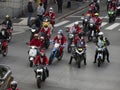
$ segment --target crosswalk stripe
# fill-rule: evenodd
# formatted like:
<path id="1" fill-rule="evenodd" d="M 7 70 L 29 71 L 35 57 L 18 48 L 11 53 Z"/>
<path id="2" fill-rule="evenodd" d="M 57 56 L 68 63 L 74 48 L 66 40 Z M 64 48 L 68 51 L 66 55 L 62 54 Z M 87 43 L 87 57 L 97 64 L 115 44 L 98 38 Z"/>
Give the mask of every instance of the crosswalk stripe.
<path id="1" fill-rule="evenodd" d="M 66 26 L 64 27 L 70 27 L 74 25 L 74 21 L 73 23 L 69 24 Z M 83 21 L 79 21 L 77 22 L 81 22 Z"/>
<path id="2" fill-rule="evenodd" d="M 71 21 L 65 20 L 67 21 L 63 21 L 54 25 L 54 27 L 57 27 L 67 23 Z"/>
<path id="3" fill-rule="evenodd" d="M 111 30 L 115 28 L 120 25 L 119 23 L 115 23 L 106 28 L 106 30 Z"/>
<path id="4" fill-rule="evenodd" d="M 108 22 L 102 22 L 101 27 L 105 26 L 107 23 Z"/>

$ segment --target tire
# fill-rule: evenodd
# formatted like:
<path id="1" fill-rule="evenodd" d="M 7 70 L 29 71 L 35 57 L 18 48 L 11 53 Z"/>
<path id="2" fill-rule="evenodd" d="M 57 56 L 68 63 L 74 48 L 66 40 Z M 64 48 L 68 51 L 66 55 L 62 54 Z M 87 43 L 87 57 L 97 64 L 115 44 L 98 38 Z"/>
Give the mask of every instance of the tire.
<path id="1" fill-rule="evenodd" d="M 8 41 L 9 43 L 12 39 L 12 33 L 9 37 Z"/>
<path id="2" fill-rule="evenodd" d="M 92 41 L 92 37 L 90 36 L 88 36 L 88 41 Z"/>
<path id="3" fill-rule="evenodd" d="M 53 54 L 51 54 L 49 58 L 49 65 L 51 65 L 53 60 Z"/>
<path id="4" fill-rule="evenodd" d="M 102 66 L 101 65 L 101 59 L 99 57 L 98 62 L 98 67 Z"/>
<path id="5" fill-rule="evenodd" d="M 81 58 L 80 57 L 76 58 L 79 60 L 77 60 L 78 68 L 81 68 Z"/>
<path id="6" fill-rule="evenodd" d="M 50 42 L 47 42 L 45 46 L 46 49 L 48 49 L 50 44 Z"/>
<path id="7" fill-rule="evenodd" d="M 41 88 L 41 82 L 42 82 L 40 78 L 37 78 L 37 87 L 40 88 Z"/>
<path id="8" fill-rule="evenodd" d="M 33 62 L 31 60 L 30 62 L 30 67 L 32 67 L 33 66 Z"/>
<path id="9" fill-rule="evenodd" d="M 71 49 L 72 50 L 70 46 L 68 44 L 68 53 L 71 53 Z"/>
<path id="10" fill-rule="evenodd" d="M 6 53 L 3 49 L 3 54 L 2 52 L 3 57 L 7 56 L 8 52 L 8 48 L 7 46 Z"/>

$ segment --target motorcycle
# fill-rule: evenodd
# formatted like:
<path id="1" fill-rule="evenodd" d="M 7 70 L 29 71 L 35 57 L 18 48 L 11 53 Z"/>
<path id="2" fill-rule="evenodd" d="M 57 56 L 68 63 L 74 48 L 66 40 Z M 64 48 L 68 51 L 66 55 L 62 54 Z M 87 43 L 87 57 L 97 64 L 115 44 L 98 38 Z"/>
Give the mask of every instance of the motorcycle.
<path id="1" fill-rule="evenodd" d="M 33 27 L 29 30 L 31 31 L 30 40 L 31 42 L 32 38 L 33 40 L 34 34 L 36 34 L 40 31 L 39 30 L 37 27 Z"/>
<path id="2" fill-rule="evenodd" d="M 36 76 L 37 87 L 40 88 L 41 88 L 41 83 L 46 80 L 49 75 L 49 72 L 46 66 L 42 65 L 40 65 L 35 68 L 37 69 L 34 69 Z"/>
<path id="3" fill-rule="evenodd" d="M 3 44 L 4 40 L 0 40 L 0 54 L 3 54 L 1 55 L 5 57 L 6 55 L 7 57 L 8 50 L 8 46 L 7 46 L 5 51 Z"/>
<path id="4" fill-rule="evenodd" d="M 73 43 L 74 35 L 73 33 L 68 33 L 68 49 L 67 47 L 68 53 L 71 53 L 72 50 L 71 45 Z"/>
<path id="5" fill-rule="evenodd" d="M 72 46 L 72 56 L 71 56 L 69 64 L 71 64 L 72 60 L 72 58 L 74 58 L 79 69 L 81 67 L 81 63 L 84 59 L 84 65 L 86 65 L 86 56 L 85 49 L 81 47 L 76 47 L 73 43 Z"/>
<path id="6" fill-rule="evenodd" d="M 88 41 L 96 40 L 97 38 L 98 32 L 97 32 L 95 24 L 90 22 L 89 25 L 89 30 Z"/>
<path id="7" fill-rule="evenodd" d="M 51 21 L 49 17 L 44 17 L 43 22 L 43 26 L 45 22 L 46 23 L 47 22 L 51 31 L 51 35 L 53 32 L 53 24 L 52 26 Z"/>
<path id="8" fill-rule="evenodd" d="M 55 43 L 51 53 L 49 59 L 49 65 L 51 65 L 53 60 L 55 59 L 53 58 L 57 58 L 59 60 L 63 59 L 62 58 L 62 56 L 60 56 L 60 47 L 59 49 L 60 45 L 59 43 Z"/>
<path id="9" fill-rule="evenodd" d="M 80 18 L 83 19 L 83 29 L 85 36 L 86 34 L 86 33 L 88 30 L 88 24 L 90 16 L 88 17 Z"/>
<path id="10" fill-rule="evenodd" d="M 34 59 L 36 58 L 38 51 L 37 49 L 39 48 L 35 46 L 30 46 L 30 48 L 28 52 L 29 57 L 30 67 L 34 66 L 33 65 Z"/>
<path id="11" fill-rule="evenodd" d="M 117 7 L 117 9 L 116 16 L 120 16 L 120 3 Z"/>
<path id="12" fill-rule="evenodd" d="M 109 23 L 110 23 L 114 22 L 116 18 L 116 14 L 114 10 L 109 10 L 108 13 L 109 19 Z"/>
<path id="13" fill-rule="evenodd" d="M 44 46 L 47 50 L 49 48 L 50 42 L 50 36 L 48 36 L 44 33 L 42 31 L 40 36 L 44 37 Z"/>
<path id="14" fill-rule="evenodd" d="M 100 67 L 103 62 L 103 56 L 104 48 L 100 46 L 97 48 L 98 53 L 97 56 L 98 63 L 98 67 Z"/>

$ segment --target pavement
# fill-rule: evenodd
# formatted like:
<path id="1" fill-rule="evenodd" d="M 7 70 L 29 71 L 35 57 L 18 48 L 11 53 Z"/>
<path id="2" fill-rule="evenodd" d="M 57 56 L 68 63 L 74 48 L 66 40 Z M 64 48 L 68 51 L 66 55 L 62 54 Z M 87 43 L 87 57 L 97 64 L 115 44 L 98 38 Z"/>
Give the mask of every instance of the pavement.
<path id="1" fill-rule="evenodd" d="M 62 13 L 58 13 L 57 8 L 57 4 L 53 3 L 49 4 L 48 7 L 48 9 L 51 5 L 53 7 L 55 12 L 56 12 L 56 22 L 63 18 L 65 18 L 65 17 L 78 11 L 85 8 L 89 5 L 89 2 L 81 2 L 72 0 L 71 3 L 72 1 L 71 8 L 67 8 L 67 6 L 66 8 L 67 4 L 66 0 L 64 0 L 63 9 Z M 12 18 L 13 24 L 13 25 L 17 25 L 22 26 L 22 25 L 26 26 L 27 22 L 27 14 L 26 12 L 25 16 L 17 18 Z M 34 19 L 36 15 L 36 12 L 34 12 L 32 19 Z M 5 19 L 0 19 L 0 24 L 3 20 Z"/>

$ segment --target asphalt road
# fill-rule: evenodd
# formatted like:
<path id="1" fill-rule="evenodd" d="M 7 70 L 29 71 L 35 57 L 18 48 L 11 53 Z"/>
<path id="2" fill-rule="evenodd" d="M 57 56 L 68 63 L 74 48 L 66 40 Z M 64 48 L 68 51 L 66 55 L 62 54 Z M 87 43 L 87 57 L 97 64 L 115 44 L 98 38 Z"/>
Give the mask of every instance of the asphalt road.
<path id="1" fill-rule="evenodd" d="M 120 77 L 119 79 L 120 73 L 119 71 L 120 67 L 120 59 L 119 61 L 120 55 L 119 57 L 120 44 L 119 40 L 120 36 L 120 30 L 119 32 L 120 25 L 118 25 L 114 28 L 107 28 L 113 24 L 108 24 L 107 21 L 108 23 L 108 19 L 106 18 L 102 21 L 107 23 L 107 24 L 104 25 L 103 24 L 102 30 L 108 38 L 110 40 L 111 44 L 108 49 L 109 49 L 110 55 L 110 63 L 105 62 L 99 69 L 97 66 L 98 65 L 93 64 L 94 57 L 95 51 L 95 44 L 93 43 L 87 43 L 87 66 L 82 65 L 80 69 L 78 69 L 74 61 L 71 66 L 70 64 L 69 66 L 68 62 L 70 58 L 70 54 L 67 53 L 67 49 L 65 48 L 63 59 L 64 60 L 60 61 L 54 60 L 54 63 L 50 66 L 48 66 L 50 72 L 50 76 L 42 85 L 42 86 L 41 90 L 120 90 Z M 26 44 L 26 43 L 29 39 L 30 33 L 29 31 L 25 31 L 20 34 L 17 33 L 17 34 L 13 36 L 13 40 L 9 43 L 9 50 L 8 55 L 9 56 L 5 57 L 0 56 L 0 63 L 2 64 L 6 64 L 10 66 L 13 72 L 13 75 L 16 81 L 18 81 L 18 86 L 20 89 L 21 90 L 38 90 L 36 83 L 35 75 L 33 69 L 35 68 L 30 68 L 29 65 L 28 56 L 27 52 L 29 48 L 28 47 Z M 68 17 L 67 17 L 59 22 L 58 23 L 68 22 L 61 25 L 60 24 L 56 24 L 54 36 L 59 29 L 64 29 L 68 26 L 73 25 L 71 24 L 75 21 L 81 21 L 80 17 L 84 11 L 82 11 Z M 102 12 L 100 16 L 103 17 L 107 16 L 106 11 L 102 6 Z M 14 27 L 19 30 L 19 31 L 25 29 L 27 30 L 27 27 L 21 26 Z M 51 49 L 52 49 L 52 44 L 47 51 L 46 49 L 46 53 L 48 57 L 49 57 Z M 119 17 L 118 17 L 116 21 L 114 26 L 118 23 L 120 22 Z"/>

